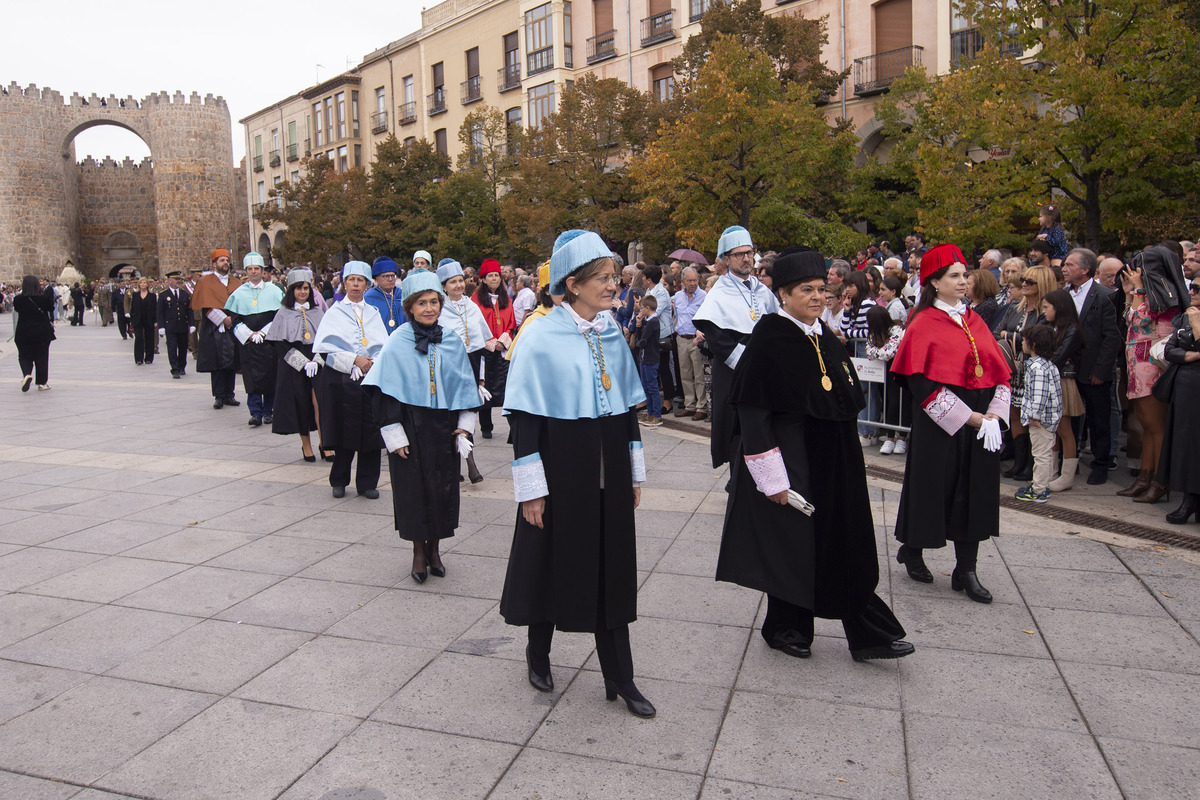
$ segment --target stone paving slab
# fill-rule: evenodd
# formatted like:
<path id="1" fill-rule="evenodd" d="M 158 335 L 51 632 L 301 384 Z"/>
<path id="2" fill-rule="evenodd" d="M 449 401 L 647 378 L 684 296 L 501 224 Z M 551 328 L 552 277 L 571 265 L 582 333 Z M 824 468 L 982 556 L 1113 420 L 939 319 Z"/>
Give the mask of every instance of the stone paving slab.
<path id="1" fill-rule="evenodd" d="M 14 379 L 0 403 L 8 428 L 0 433 L 0 798 L 93 800 L 203 798 L 669 798 L 1152 798 L 1200 796 L 1200 555 L 1005 508 L 999 538 L 980 547 L 979 575 L 997 601 L 981 606 L 950 590 L 951 549 L 926 552 L 935 583 L 917 585 L 894 560 L 892 531 L 900 485 L 877 477 L 868 480 L 881 571 L 879 593 L 896 611 L 918 652 L 904 660 L 854 664 L 838 621 L 818 620 L 812 658 L 800 662 L 768 648 L 757 631 L 765 607 L 761 594 L 712 580 L 724 513 L 726 472 L 709 467 L 706 423 L 685 423 L 644 432 L 649 478 L 638 512 L 639 621 L 630 628 L 639 687 L 659 708 L 657 719 L 641 721 L 606 699 L 590 634 L 557 634 L 552 655 L 555 692 L 539 694 L 526 683 L 524 630 L 506 625 L 497 611 L 515 516 L 504 421 L 476 451 L 485 482 L 463 485 L 459 534 L 443 543 L 448 576 L 417 585 L 408 574 L 412 548 L 395 535 L 386 469 L 381 500 L 329 496 L 327 463 L 304 464 L 296 440 L 247 427 L 245 407 L 212 411 L 205 375 L 170 381 L 166 365 L 136 368 L 128 345 L 108 329 L 67 327 L 51 350 L 53 392 L 20 394 Z M 1123 480 L 1054 496 L 1052 504 L 1161 527 L 1166 507 L 1138 508 L 1112 494 Z M 899 470 L 904 460 L 870 450 L 867 462 Z M 88 377 L 103 362 L 105 380 Z"/>

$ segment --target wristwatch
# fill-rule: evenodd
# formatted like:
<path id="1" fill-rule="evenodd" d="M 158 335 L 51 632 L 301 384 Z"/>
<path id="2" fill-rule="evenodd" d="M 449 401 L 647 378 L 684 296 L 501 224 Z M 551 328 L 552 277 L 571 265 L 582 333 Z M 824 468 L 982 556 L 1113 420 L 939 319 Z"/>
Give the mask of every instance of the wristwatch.
<path id="1" fill-rule="evenodd" d="M 1143 288 L 1134 288 L 1134 294 L 1138 296 L 1145 296 L 1147 291 Z"/>

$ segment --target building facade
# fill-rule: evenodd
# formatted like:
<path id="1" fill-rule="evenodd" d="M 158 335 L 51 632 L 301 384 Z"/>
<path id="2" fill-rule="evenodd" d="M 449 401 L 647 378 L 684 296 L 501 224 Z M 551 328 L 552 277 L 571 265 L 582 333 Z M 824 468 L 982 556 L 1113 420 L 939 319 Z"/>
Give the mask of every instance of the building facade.
<path id="1" fill-rule="evenodd" d="M 271 187 L 299 177 L 303 156 L 324 153 L 340 168 L 369 167 L 378 144 L 392 134 L 402 141 L 425 139 L 453 159 L 462 148 L 457 135 L 466 115 L 481 103 L 503 110 L 510 123 L 535 128 L 555 110 L 561 93 L 585 73 L 620 80 L 662 99 L 673 94 L 675 79 L 671 65 L 687 38 L 699 31 L 702 15 L 719 0 L 447 0 L 422 11 L 422 28 L 368 54 L 357 67 L 242 119 L 247 141 L 247 204 L 251 217 L 251 238 L 265 255 L 286 233 L 276 225 L 264 232 L 253 219 L 254 207 L 268 201 Z M 972 55 L 981 42 L 967 20 L 954 16 L 949 0 L 761 0 L 767 14 L 795 14 L 828 20 L 828 41 L 821 56 L 833 70 L 852 70 L 837 96 L 829 98 L 827 113 L 853 121 L 865 154 L 886 155 L 888 147 L 873 113 L 878 98 L 910 65 L 918 64 L 941 74 L 961 55 Z"/>

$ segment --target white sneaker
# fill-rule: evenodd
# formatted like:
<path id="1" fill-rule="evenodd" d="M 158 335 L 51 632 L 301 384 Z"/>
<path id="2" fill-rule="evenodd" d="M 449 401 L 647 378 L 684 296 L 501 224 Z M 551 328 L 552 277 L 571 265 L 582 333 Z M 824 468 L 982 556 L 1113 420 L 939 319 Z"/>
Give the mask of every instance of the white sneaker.
<path id="1" fill-rule="evenodd" d="M 52 388 L 48 385 L 40 385 L 37 387 L 39 392 L 40 391 L 48 391 Z"/>
<path id="2" fill-rule="evenodd" d="M 860 435 L 859 438 L 861 446 L 866 447 L 872 446 L 874 442 L 873 438 L 869 436 L 864 436 Z"/>
<path id="3" fill-rule="evenodd" d="M 889 455 L 893 453 L 895 448 L 895 441 L 892 439 L 886 439 L 880 448 L 880 453 L 884 455 Z"/>
<path id="4" fill-rule="evenodd" d="M 895 454 L 905 454 L 907 449 L 906 440 L 902 439 L 897 440 L 897 441 L 893 451 L 891 451 Z"/>

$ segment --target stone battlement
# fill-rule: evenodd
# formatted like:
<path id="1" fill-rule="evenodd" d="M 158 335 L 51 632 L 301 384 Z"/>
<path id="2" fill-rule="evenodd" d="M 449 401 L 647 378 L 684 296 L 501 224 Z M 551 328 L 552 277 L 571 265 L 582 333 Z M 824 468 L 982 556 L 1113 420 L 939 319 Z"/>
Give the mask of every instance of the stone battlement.
<path id="1" fill-rule="evenodd" d="M 148 156 L 143 158 L 141 162 L 135 162 L 127 155 L 120 163 L 110 156 L 106 156 L 101 160 L 97 160 L 90 154 L 77 163 L 80 168 L 146 169 L 153 170 L 153 159 Z"/>
<path id="2" fill-rule="evenodd" d="M 101 96 L 93 93 L 86 97 L 74 92 L 67 100 L 62 93 L 46 87 L 40 88 L 33 83 L 23 89 L 14 81 L 6 87 L 0 87 L 0 102 L 19 99 L 51 102 L 59 104 L 81 107 L 141 108 L 147 105 L 176 105 L 213 106 L 227 111 L 227 104 L 223 97 L 208 93 L 202 99 L 199 93 L 193 92 L 188 96 L 177 90 L 173 94 L 163 91 L 138 100 L 129 95 L 121 99 L 115 95 Z"/>

